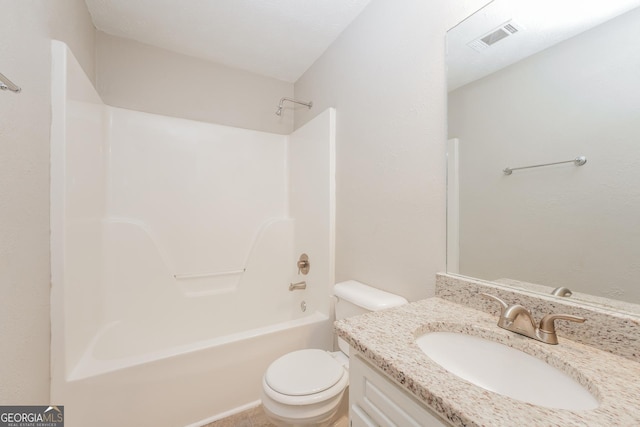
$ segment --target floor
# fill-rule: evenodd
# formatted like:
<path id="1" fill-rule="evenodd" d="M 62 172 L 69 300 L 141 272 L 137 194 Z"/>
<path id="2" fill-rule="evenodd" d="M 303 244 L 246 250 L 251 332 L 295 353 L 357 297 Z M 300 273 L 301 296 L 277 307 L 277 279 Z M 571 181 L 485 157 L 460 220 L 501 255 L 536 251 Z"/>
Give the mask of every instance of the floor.
<path id="1" fill-rule="evenodd" d="M 203 426 L 201 427 L 276 427 L 268 421 L 263 411 L 262 406 L 257 407 L 248 410 Z M 333 425 L 333 427 L 348 427 L 348 416 L 345 414 L 336 421 Z"/>

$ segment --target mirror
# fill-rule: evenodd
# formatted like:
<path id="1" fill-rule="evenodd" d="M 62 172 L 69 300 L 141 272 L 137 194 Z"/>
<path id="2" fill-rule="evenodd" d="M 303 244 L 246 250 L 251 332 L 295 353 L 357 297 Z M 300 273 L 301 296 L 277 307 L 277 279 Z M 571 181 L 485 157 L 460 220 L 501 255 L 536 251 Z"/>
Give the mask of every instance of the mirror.
<path id="1" fill-rule="evenodd" d="M 579 1 L 575 0 L 495 0 L 449 31 L 447 35 L 449 153 L 448 158 L 447 272 L 548 293 L 558 286 L 573 290 L 572 297 L 640 314 L 640 0 Z M 574 160 L 581 155 L 587 159 L 580 167 Z M 511 175 L 502 171 L 512 167 Z"/>

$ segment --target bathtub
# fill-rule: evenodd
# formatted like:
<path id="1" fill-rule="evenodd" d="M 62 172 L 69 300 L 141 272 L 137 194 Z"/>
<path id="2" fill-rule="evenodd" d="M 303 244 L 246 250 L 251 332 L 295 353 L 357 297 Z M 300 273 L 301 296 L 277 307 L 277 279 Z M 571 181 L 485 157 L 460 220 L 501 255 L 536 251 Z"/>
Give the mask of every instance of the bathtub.
<path id="1" fill-rule="evenodd" d="M 64 360 L 64 373 L 52 382 L 52 398 L 65 405 L 66 427 L 138 427 L 143 426 L 166 427 L 198 426 L 258 404 L 262 376 L 270 363 L 287 352 L 310 347 L 332 349 L 332 329 L 322 297 L 312 295 L 314 289 L 292 292 L 288 290 L 286 263 L 265 256 L 249 256 L 246 270 L 236 277 L 223 277 L 224 283 L 218 283 L 219 277 L 178 280 L 164 268 L 153 238 L 135 222 L 109 219 L 101 221 L 104 240 L 101 254 L 103 258 L 99 311 L 102 321 L 84 343 L 71 335 L 80 326 L 68 317 L 67 349 Z M 286 245 L 293 230 L 293 220 L 271 221 L 257 240 L 253 254 L 277 253 Z M 67 315 L 85 309 L 87 300 L 70 293 L 64 301 Z M 84 264 L 75 263 L 67 269 L 73 277 L 86 277 L 77 271 Z"/>
<path id="2" fill-rule="evenodd" d="M 153 426 L 160 427 L 198 426 L 224 417 L 259 403 L 262 375 L 273 360 L 287 352 L 310 347 L 331 348 L 332 341 L 330 321 L 326 315 L 316 312 L 301 318 L 269 326 L 174 347 L 166 347 L 153 352 L 124 355 L 109 353 L 108 348 L 122 348 L 121 343 L 109 342 L 123 336 L 113 326 L 101 333 L 83 357 L 77 370 L 67 379 L 62 398 L 65 404 L 66 426 L 73 427 Z"/>
<path id="3" fill-rule="evenodd" d="M 262 376 L 270 363 L 287 352 L 312 347 L 328 349 L 332 347 L 331 323 L 321 296 L 312 294 L 317 288 L 294 292 L 288 291 L 289 266 L 282 260 L 293 255 L 270 257 L 266 254 L 290 253 L 294 221 L 287 219 L 269 221 L 258 236 L 246 264 L 246 271 L 233 276 L 177 279 L 167 267 L 156 237 L 141 223 L 120 218 L 99 220 L 103 239 L 100 254 L 103 262 L 94 283 L 102 283 L 97 290 L 101 305 L 88 305 L 87 282 L 77 283 L 79 278 L 90 278 L 81 261 L 67 266 L 69 288 L 76 282 L 78 289 L 85 289 L 85 299 L 71 292 L 64 299 L 67 329 L 63 380 L 59 374 L 52 384 L 52 398 L 65 405 L 66 427 L 138 427 L 142 426 L 169 427 L 199 426 L 259 404 Z M 80 327 L 71 315 L 94 306 L 101 320 L 84 342 L 72 334 Z M 92 223 L 77 229 L 71 224 L 70 234 L 87 235 L 86 230 Z M 314 277 L 309 277 L 310 284 L 315 285 Z"/>
<path id="4" fill-rule="evenodd" d="M 51 403 L 65 406 L 66 427 L 173 427 L 198 426 L 259 403 L 262 375 L 271 361 L 288 352 L 305 348 L 332 349 L 329 294 L 334 281 L 335 112 L 329 109 L 288 136 L 126 110 L 105 105 L 66 45 L 52 42 L 51 206 Z M 312 269 L 303 279 L 297 272 L 296 261 L 302 252 L 311 256 Z M 305 279 L 306 290 L 290 292 L 288 284 Z"/>

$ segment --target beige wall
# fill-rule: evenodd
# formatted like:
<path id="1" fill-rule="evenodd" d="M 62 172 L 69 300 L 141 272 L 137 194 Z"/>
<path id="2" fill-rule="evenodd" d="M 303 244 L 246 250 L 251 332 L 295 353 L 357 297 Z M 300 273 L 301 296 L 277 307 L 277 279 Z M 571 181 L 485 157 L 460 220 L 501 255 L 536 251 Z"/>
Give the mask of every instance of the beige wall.
<path id="1" fill-rule="evenodd" d="M 296 128 L 329 105 L 337 108 L 337 207 L 336 280 L 356 279 L 414 300 L 433 295 L 436 272 L 445 270 L 445 168 L 446 110 L 444 42 L 447 30 L 487 1 L 412 1 L 373 0 L 357 19 L 295 84 L 295 97 L 315 102 L 313 111 L 297 110 Z"/>
<path id="2" fill-rule="evenodd" d="M 275 113 L 280 98 L 293 96 L 293 84 L 275 79 L 236 69 L 197 58 L 98 32 L 97 37 L 97 89 L 106 104 L 134 110 L 243 128 L 283 134 L 289 134 L 293 128 L 293 115 L 289 112 L 279 117 Z"/>
<path id="3" fill-rule="evenodd" d="M 50 343 L 49 310 L 50 273 L 49 256 L 49 138 L 50 116 L 50 38 L 57 37 L 69 43 L 81 60 L 84 69 L 92 76 L 94 68 L 93 44 L 94 30 L 83 0 L 45 1 L 25 1 L 1 0 L 0 4 L 3 20 L 0 30 L 0 71 L 23 88 L 22 94 L 0 91 L 0 343 L 0 404 L 47 404 L 49 399 L 49 347 Z"/>
<path id="4" fill-rule="evenodd" d="M 282 122 L 272 113 L 280 97 L 294 95 L 290 84 L 230 70 L 187 57 L 101 35 L 97 36 L 98 66 L 94 66 L 94 34 L 83 0 L 0 0 L 0 8 L 5 19 L 0 29 L 1 71 L 24 88 L 20 95 L 0 91 L 0 334 L 0 404 L 47 403 L 49 395 L 49 208 L 50 38 L 55 37 L 67 42 L 89 75 L 97 74 L 97 85 L 106 102 L 121 107 L 287 134 L 291 129 L 291 114 L 285 114 Z M 375 0 L 296 84 L 296 96 L 316 102 L 312 111 L 298 110 L 298 127 L 329 106 L 337 106 L 338 146 L 338 230 L 337 279 L 355 278 L 414 299 L 433 294 L 434 273 L 444 269 L 444 147 L 445 135 L 444 34 L 447 29 L 487 0 L 445 1 L 411 1 Z"/>
<path id="5" fill-rule="evenodd" d="M 507 68 L 455 90 L 450 95 L 450 135 L 460 139 L 460 273 L 485 279 L 510 278 L 553 286 L 565 286 L 577 291 L 640 303 L 638 251 L 640 247 L 638 220 L 640 216 L 640 149 L 637 144 L 640 139 L 640 91 L 637 86 L 640 63 L 637 45 L 629 40 L 640 40 L 640 9 L 636 9 L 602 25 L 543 51 Z M 500 172 L 507 166 L 514 167 L 573 159 L 584 154 L 588 160 L 582 168 L 569 165 L 517 171 L 509 177 Z"/>
<path id="6" fill-rule="evenodd" d="M 95 86 L 96 80 L 96 66 L 95 49 L 96 31 L 90 16 L 84 0 L 56 0 L 54 1 L 40 0 L 35 3 L 42 2 L 46 4 L 46 9 L 49 31 L 49 38 L 64 41 L 69 47 L 74 54 L 86 74 Z"/>

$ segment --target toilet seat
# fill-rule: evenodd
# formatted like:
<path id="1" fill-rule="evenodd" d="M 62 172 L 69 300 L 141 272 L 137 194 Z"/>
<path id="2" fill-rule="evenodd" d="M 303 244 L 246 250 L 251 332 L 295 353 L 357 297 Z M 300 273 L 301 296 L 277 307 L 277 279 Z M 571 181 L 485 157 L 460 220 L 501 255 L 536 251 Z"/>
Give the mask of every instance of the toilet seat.
<path id="1" fill-rule="evenodd" d="M 328 400 L 343 392 L 348 383 L 348 375 L 345 369 L 337 360 L 324 350 L 312 349 L 307 349 L 286 354 L 272 363 L 263 377 L 263 387 L 265 394 L 275 401 L 287 405 L 305 405 Z"/>
<path id="2" fill-rule="evenodd" d="M 306 349 L 289 353 L 279 358 L 270 365 L 265 374 L 265 380 L 271 389 L 279 393 L 291 396 L 301 396 L 319 393 L 330 388 L 337 383 L 344 374 L 344 370 L 340 364 L 325 351 L 317 349 Z"/>

